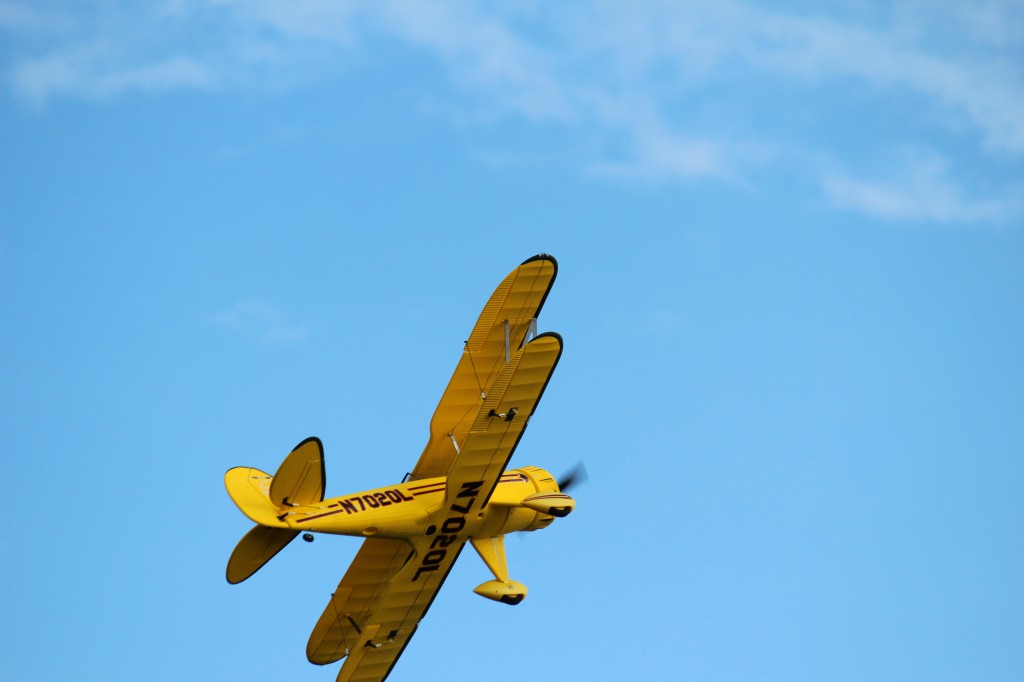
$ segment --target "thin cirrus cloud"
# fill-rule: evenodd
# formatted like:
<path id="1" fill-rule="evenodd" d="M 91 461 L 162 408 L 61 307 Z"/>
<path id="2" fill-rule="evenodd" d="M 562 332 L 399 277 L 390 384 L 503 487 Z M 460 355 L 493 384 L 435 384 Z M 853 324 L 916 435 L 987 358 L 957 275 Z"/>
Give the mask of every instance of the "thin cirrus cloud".
<path id="1" fill-rule="evenodd" d="M 971 196 L 951 179 L 946 162 L 936 157 L 904 163 L 893 172 L 881 179 L 864 178 L 845 172 L 826 173 L 822 179 L 822 188 L 827 199 L 835 206 L 854 209 L 887 221 L 913 221 L 951 224 L 997 222 L 1009 212 L 1020 216 L 1022 205 L 1016 194 L 1000 200 Z"/>
<path id="2" fill-rule="evenodd" d="M 15 37 L 8 85 L 19 97 L 40 105 L 57 96 L 109 97 L 128 92 L 262 87 L 265 82 L 307 81 L 310 73 L 345 61 L 351 51 L 370 49 L 375 41 L 397 41 L 441 64 L 462 100 L 451 105 L 486 113 L 485 122 L 506 116 L 534 124 L 561 126 L 586 140 L 595 157 L 579 161 L 593 175 L 658 182 L 709 180 L 755 187 L 764 172 L 776 177 L 809 167 L 819 175 L 814 183 L 834 206 L 888 219 L 958 222 L 1003 222 L 1021 217 L 1019 203 L 1007 199 L 1019 178 L 1024 143 L 1024 67 L 1016 57 L 1024 44 L 1024 10 L 1014 3 L 903 2 L 872 7 L 840 4 L 772 10 L 748 2 L 678 2 L 517 4 L 453 0 L 428 3 L 303 0 L 285 5 L 267 0 L 180 0 L 106 9 L 103 21 L 60 5 L 0 2 L 0 24 Z M 808 121 L 820 126 L 846 105 L 870 111 L 899 106 L 915 115 L 874 132 L 851 124 L 860 141 L 852 145 L 826 128 L 811 144 L 803 133 Z M 894 184 L 892 173 L 879 171 L 904 161 L 886 152 L 916 145 L 923 159 L 948 157 L 945 146 L 967 151 L 973 190 L 962 189 L 959 164 L 950 162 L 939 174 L 925 164 Z M 954 203 L 930 209 L 938 185 L 953 190 Z M 770 127 L 761 120 L 765 107 L 783 111 Z M 775 92 L 789 92 L 790 102 L 764 102 Z M 834 172 L 838 166 L 861 167 L 859 174 Z M 877 159 L 865 166 L 862 146 Z M 787 124 L 785 106 L 793 109 L 793 123 Z"/>
<path id="3" fill-rule="evenodd" d="M 89 54 L 90 50 L 83 50 L 76 54 L 56 53 L 21 65 L 14 76 L 14 86 L 20 94 L 37 103 L 41 103 L 55 93 L 100 98 L 114 95 L 127 91 L 165 91 L 181 89 L 212 89 L 216 83 L 216 78 L 204 65 L 189 57 L 179 56 L 156 60 L 136 67 L 118 65 L 112 69 L 104 58 Z"/>

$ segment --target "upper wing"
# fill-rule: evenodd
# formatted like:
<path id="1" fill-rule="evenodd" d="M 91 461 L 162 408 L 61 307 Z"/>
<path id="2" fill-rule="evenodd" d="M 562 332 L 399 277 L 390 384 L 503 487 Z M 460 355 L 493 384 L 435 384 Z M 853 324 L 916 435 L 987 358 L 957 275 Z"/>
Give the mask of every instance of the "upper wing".
<path id="1" fill-rule="evenodd" d="M 496 289 L 485 306 L 466 344 L 461 358 L 431 420 L 429 441 L 411 474 L 416 479 L 447 475 L 457 454 L 453 441 L 461 444 L 498 375 L 514 353 L 521 347 L 542 307 L 557 274 L 557 263 L 553 257 L 542 254 L 528 259 L 509 274 Z"/>
<path id="2" fill-rule="evenodd" d="M 423 537 L 410 544 L 397 540 L 367 539 L 310 637 L 306 655 L 312 663 L 326 664 L 347 656 L 337 678 L 338 682 L 379 682 L 385 679 L 404 650 L 460 553 L 464 543 L 451 544 L 441 555 L 435 570 L 423 571 L 419 560 L 408 561 L 410 556 L 424 557 L 429 551 L 433 538 Z"/>
<path id="3" fill-rule="evenodd" d="M 497 377 L 487 398 L 482 405 L 471 424 L 466 438 L 447 476 L 446 501 L 450 503 L 459 498 L 477 497 L 475 506 L 478 510 L 486 506 L 492 492 L 514 452 L 558 362 L 562 349 L 562 338 L 557 334 L 549 332 L 536 337 L 515 354 Z M 483 494 L 478 498 L 474 492 L 478 491 Z"/>

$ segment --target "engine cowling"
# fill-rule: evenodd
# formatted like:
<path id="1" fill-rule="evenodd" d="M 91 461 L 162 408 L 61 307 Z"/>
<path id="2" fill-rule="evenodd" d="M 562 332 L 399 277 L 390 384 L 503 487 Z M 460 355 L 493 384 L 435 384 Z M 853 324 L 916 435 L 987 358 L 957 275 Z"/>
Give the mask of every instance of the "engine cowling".
<path id="1" fill-rule="evenodd" d="M 575 505 L 573 499 L 559 491 L 557 480 L 549 472 L 536 467 L 527 466 L 504 473 L 488 504 L 488 520 L 481 532 L 484 537 L 502 535 L 513 532 L 539 530 L 551 524 L 557 516 L 564 516 L 571 512 Z"/>

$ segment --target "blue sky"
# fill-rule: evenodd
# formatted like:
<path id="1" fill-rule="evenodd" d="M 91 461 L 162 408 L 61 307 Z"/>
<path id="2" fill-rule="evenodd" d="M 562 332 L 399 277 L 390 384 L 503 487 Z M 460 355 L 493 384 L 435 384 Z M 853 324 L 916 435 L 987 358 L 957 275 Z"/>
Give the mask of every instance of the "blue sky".
<path id="1" fill-rule="evenodd" d="M 511 574 L 531 589 L 523 604 L 509 609 L 471 594 L 489 574 L 473 553 L 464 554 L 391 679 L 466 679 L 482 668 L 490 679 L 899 680 L 1021 680 L 1024 671 L 1024 142 L 1024 7 L 1010 2 L 784 3 L 433 3 L 296 1 L 0 2 L 0 420 L 7 513 L 0 525 L 0 678 L 24 680 L 333 679 L 336 672 L 305 663 L 304 642 L 359 542 L 333 536 L 291 546 L 249 582 L 228 587 L 223 566 L 248 524 L 223 492 L 223 471 L 243 463 L 270 470 L 307 435 L 325 442 L 329 495 L 397 482 L 421 453 L 430 416 L 483 302 L 509 269 L 539 251 L 556 255 L 561 270 L 538 326 L 564 335 L 564 357 L 512 463 L 565 471 L 583 459 L 591 474 L 572 517 L 508 545 Z"/>

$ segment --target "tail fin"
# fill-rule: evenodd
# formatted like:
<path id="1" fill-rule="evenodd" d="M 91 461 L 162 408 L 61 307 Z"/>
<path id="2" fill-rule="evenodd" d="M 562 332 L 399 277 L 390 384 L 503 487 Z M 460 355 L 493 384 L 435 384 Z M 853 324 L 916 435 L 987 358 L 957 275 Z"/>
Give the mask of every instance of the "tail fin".
<path id="1" fill-rule="evenodd" d="M 288 507 L 317 503 L 323 500 L 325 487 L 324 460 L 322 442 L 313 436 L 303 441 L 292 450 L 272 477 L 259 469 L 248 467 L 236 467 L 225 473 L 225 484 L 229 495 L 241 511 L 255 523 L 265 526 L 283 528 L 288 526 L 278 519 Z"/>
<path id="2" fill-rule="evenodd" d="M 248 518 L 256 523 L 264 526 L 284 528 L 288 526 L 277 518 L 284 512 L 271 502 L 269 492 L 273 477 L 258 469 L 247 467 L 236 467 L 225 473 L 225 484 L 228 493 L 234 503 Z"/>
<path id="3" fill-rule="evenodd" d="M 312 504 L 323 500 L 325 489 L 325 469 L 322 442 L 317 437 L 311 437 L 298 444 L 281 464 L 273 477 L 269 490 L 269 498 L 275 506 L 291 506 Z"/>
<path id="4" fill-rule="evenodd" d="M 237 545 L 228 562 L 227 579 L 229 583 L 236 584 L 248 578 L 272 558 L 298 534 L 282 520 L 289 507 L 318 503 L 324 499 L 325 481 L 323 450 L 321 441 L 315 437 L 306 439 L 294 448 L 281 464 L 274 476 L 252 467 L 236 467 L 225 473 L 225 483 L 229 496 L 246 516 L 257 524 Z"/>

